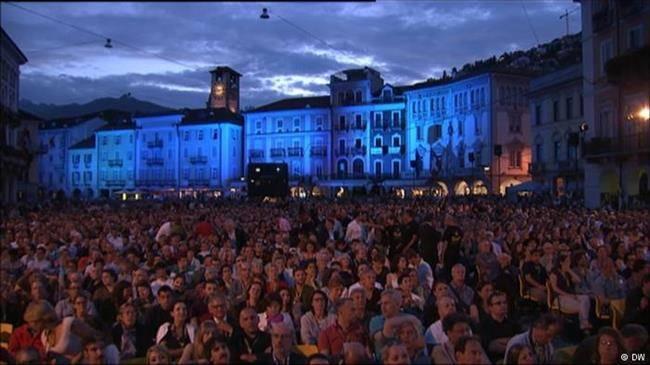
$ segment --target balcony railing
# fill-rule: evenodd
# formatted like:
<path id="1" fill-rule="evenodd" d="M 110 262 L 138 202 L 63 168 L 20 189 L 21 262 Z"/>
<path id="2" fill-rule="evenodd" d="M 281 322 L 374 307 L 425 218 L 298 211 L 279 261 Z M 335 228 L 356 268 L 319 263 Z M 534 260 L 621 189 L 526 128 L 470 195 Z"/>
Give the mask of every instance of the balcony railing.
<path id="1" fill-rule="evenodd" d="M 158 186 L 175 186 L 176 184 L 176 180 L 170 179 L 139 179 L 135 181 L 135 186 L 137 187 Z"/>
<path id="2" fill-rule="evenodd" d="M 285 157 L 286 155 L 286 150 L 283 148 L 271 148 L 270 153 L 272 158 L 273 157 Z"/>
<path id="3" fill-rule="evenodd" d="M 146 163 L 148 166 L 159 165 L 164 165 L 164 159 L 159 157 L 153 157 L 149 158 L 146 158 Z"/>
<path id="4" fill-rule="evenodd" d="M 105 186 L 110 187 L 115 187 L 122 186 L 126 185 L 126 180 L 120 180 L 116 179 L 114 180 L 105 180 Z"/>
<path id="5" fill-rule="evenodd" d="M 622 136 L 621 138 L 613 138 L 597 137 L 585 142 L 584 149 L 585 156 L 589 159 L 611 157 L 620 157 L 642 153 L 646 153 L 650 152 L 650 133 L 646 131 L 645 133 L 640 133 Z"/>
<path id="6" fill-rule="evenodd" d="M 158 140 L 150 141 L 147 144 L 148 148 L 162 148 L 163 146 L 163 140 L 159 139 Z"/>
<path id="7" fill-rule="evenodd" d="M 379 147 L 375 146 L 370 148 L 370 154 L 373 155 L 381 155 L 383 153 L 383 149 L 380 145 Z"/>
<path id="8" fill-rule="evenodd" d="M 119 166 L 119 167 L 123 166 L 123 160 L 121 159 L 111 159 L 113 160 L 108 160 L 108 166 L 111 167 L 115 167 Z"/>
<path id="9" fill-rule="evenodd" d="M 191 186 L 208 186 L 210 182 L 210 180 L 208 179 L 189 179 L 188 181 L 188 185 Z"/>
<path id="10" fill-rule="evenodd" d="M 198 155 L 196 156 L 191 156 L 190 159 L 190 163 L 193 164 L 203 164 L 207 163 L 207 156 L 202 155 Z"/>
<path id="11" fill-rule="evenodd" d="M 355 156 L 361 155 L 365 155 L 367 151 L 367 147 L 365 146 L 362 146 L 358 147 L 351 147 L 350 150 L 351 154 Z"/>
<path id="12" fill-rule="evenodd" d="M 264 158 L 265 152 L 264 154 L 264 150 L 261 150 L 255 149 L 253 150 L 249 150 L 249 157 L 252 158 Z"/>
<path id="13" fill-rule="evenodd" d="M 320 156 L 322 157 L 327 156 L 327 147 L 325 146 L 312 146 L 310 152 L 311 156 Z"/>
<path id="14" fill-rule="evenodd" d="M 301 147 L 290 147 L 286 150 L 288 150 L 288 156 L 291 157 L 302 157 L 303 155 L 303 148 Z"/>

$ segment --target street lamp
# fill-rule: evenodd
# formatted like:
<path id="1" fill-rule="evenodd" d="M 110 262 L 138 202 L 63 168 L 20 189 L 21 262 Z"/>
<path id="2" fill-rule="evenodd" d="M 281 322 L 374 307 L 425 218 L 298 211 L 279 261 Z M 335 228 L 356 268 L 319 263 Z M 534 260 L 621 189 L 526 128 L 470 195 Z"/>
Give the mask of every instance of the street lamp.
<path id="1" fill-rule="evenodd" d="M 646 107 L 642 107 L 637 113 L 636 116 L 642 120 L 648 121 L 649 119 L 650 121 L 650 109 L 648 106 L 644 106 Z"/>

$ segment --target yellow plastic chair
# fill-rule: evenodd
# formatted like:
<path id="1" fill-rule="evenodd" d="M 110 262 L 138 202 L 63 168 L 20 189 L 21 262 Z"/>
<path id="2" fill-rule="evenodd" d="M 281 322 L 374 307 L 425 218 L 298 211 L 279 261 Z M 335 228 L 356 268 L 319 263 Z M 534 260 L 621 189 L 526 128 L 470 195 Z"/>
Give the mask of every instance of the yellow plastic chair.
<path id="1" fill-rule="evenodd" d="M 9 323 L 0 323 L 0 347 L 5 348 L 3 349 L 8 349 L 9 341 L 10 338 L 13 331 L 13 325 Z"/>

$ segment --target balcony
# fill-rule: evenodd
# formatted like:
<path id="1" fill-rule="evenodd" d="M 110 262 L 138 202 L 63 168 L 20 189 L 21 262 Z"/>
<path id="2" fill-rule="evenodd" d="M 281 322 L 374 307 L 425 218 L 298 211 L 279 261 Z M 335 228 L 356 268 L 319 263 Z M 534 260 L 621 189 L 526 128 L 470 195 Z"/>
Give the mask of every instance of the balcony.
<path id="1" fill-rule="evenodd" d="M 365 155 L 367 151 L 367 150 L 366 146 L 360 146 L 358 147 L 351 147 L 350 149 L 350 153 L 354 156 Z"/>
<path id="2" fill-rule="evenodd" d="M 153 187 L 174 186 L 176 185 L 176 181 L 172 179 L 163 180 L 159 179 L 140 179 L 135 181 L 135 186 L 138 187 Z"/>
<path id="3" fill-rule="evenodd" d="M 284 148 L 271 148 L 270 153 L 272 158 L 273 157 L 284 157 L 286 156 L 286 152 Z"/>
<path id="4" fill-rule="evenodd" d="M 107 187 L 118 187 L 126 185 L 126 180 L 105 180 L 104 185 Z"/>
<path id="5" fill-rule="evenodd" d="M 195 156 L 191 156 L 190 159 L 189 158 L 191 164 L 206 164 L 208 159 L 207 160 L 207 156 L 201 155 L 197 155 Z"/>
<path id="6" fill-rule="evenodd" d="M 401 146 L 389 146 L 388 149 L 388 154 L 399 154 L 401 150 Z"/>
<path id="7" fill-rule="evenodd" d="M 592 18 L 593 32 L 596 33 L 612 25 L 614 19 L 614 15 L 613 11 L 608 8 L 597 12 L 593 14 Z"/>
<path id="8" fill-rule="evenodd" d="M 627 157 L 638 154 L 646 153 L 650 153 L 650 133 L 646 132 L 623 136 L 620 138 L 597 137 L 585 142 L 583 150 L 586 158 L 592 160 L 596 159 L 619 157 Z"/>
<path id="9" fill-rule="evenodd" d="M 210 180 L 208 179 L 189 179 L 188 182 L 188 186 L 209 186 Z"/>
<path id="10" fill-rule="evenodd" d="M 264 150 L 256 149 L 252 149 L 254 150 L 249 150 L 249 157 L 252 158 L 264 158 L 265 152 L 264 154 Z"/>
<path id="11" fill-rule="evenodd" d="M 370 150 L 370 154 L 373 155 L 381 155 L 383 153 L 383 149 L 380 145 L 379 147 L 375 146 L 377 147 L 371 147 Z"/>
<path id="12" fill-rule="evenodd" d="M 312 146 L 311 148 L 310 155 L 312 156 L 316 156 L 323 157 L 327 156 L 327 147 L 325 146 Z"/>
<path id="13" fill-rule="evenodd" d="M 288 150 L 288 156 L 291 157 L 302 157 L 303 155 L 303 148 L 301 147 L 290 147 L 286 150 Z"/>
<path id="14" fill-rule="evenodd" d="M 123 165 L 123 160 L 121 159 L 111 159 L 113 160 L 108 160 L 108 166 L 111 167 L 122 167 Z"/>
<path id="15" fill-rule="evenodd" d="M 159 157 L 154 157 L 150 158 L 146 158 L 146 163 L 148 166 L 161 165 L 159 166 L 164 165 L 164 159 Z"/>
<path id="16" fill-rule="evenodd" d="M 147 143 L 147 147 L 150 148 L 163 148 L 163 140 L 157 139 L 159 140 L 150 141 Z"/>

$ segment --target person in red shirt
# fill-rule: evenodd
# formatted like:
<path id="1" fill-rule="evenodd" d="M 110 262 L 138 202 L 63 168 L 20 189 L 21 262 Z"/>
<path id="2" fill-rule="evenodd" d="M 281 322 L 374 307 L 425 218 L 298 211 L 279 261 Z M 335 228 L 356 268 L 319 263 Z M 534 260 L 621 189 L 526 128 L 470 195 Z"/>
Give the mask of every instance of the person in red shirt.
<path id="1" fill-rule="evenodd" d="M 41 355 L 45 355 L 45 349 L 41 340 L 42 324 L 39 315 L 36 310 L 36 307 L 29 305 L 26 310 L 23 318 L 26 323 L 15 329 L 12 333 L 9 340 L 8 350 L 14 357 L 18 351 L 32 347 L 39 351 Z"/>
<path id="2" fill-rule="evenodd" d="M 368 345 L 368 335 L 364 328 L 356 319 L 351 298 L 342 298 L 337 301 L 335 305 L 336 306 L 337 322 L 320 332 L 318 343 L 318 349 L 320 353 L 331 356 L 339 356 L 343 354 L 343 345 L 347 342 L 358 342 L 366 346 Z"/>
<path id="3" fill-rule="evenodd" d="M 213 234 L 213 229 L 212 225 L 208 222 L 205 215 L 201 215 L 199 219 L 199 223 L 196 224 L 194 231 L 198 236 L 202 236 L 207 237 Z"/>

